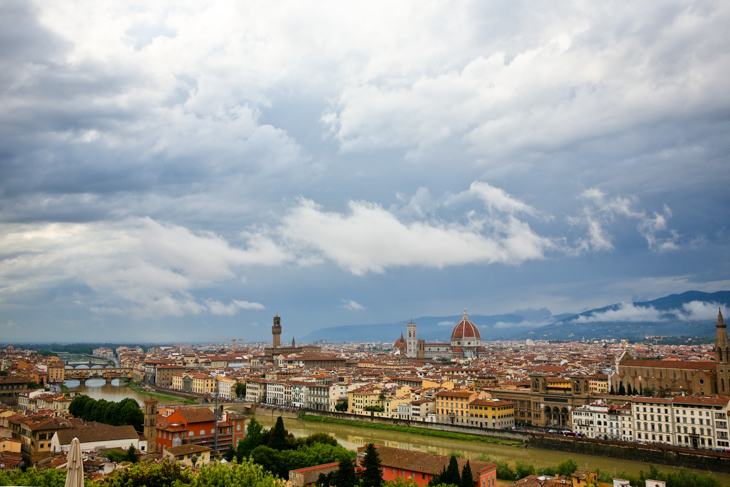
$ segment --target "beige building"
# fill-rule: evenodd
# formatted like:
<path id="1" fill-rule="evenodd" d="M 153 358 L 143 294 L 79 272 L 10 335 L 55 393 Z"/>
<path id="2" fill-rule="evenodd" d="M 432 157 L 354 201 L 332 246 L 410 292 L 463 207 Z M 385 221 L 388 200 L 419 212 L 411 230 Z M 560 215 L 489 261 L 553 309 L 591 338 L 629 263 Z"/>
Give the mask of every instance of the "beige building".
<path id="1" fill-rule="evenodd" d="M 198 466 L 204 465 L 210 463 L 210 448 L 193 444 L 186 444 L 184 445 L 168 447 L 163 452 L 163 459 L 189 466 L 193 465 Z"/>

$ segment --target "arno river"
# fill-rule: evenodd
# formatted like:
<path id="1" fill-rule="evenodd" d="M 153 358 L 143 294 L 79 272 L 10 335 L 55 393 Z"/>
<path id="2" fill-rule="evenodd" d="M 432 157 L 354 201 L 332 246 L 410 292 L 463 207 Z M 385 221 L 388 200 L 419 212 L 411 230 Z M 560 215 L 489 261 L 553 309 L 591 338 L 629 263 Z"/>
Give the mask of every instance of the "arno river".
<path id="1" fill-rule="evenodd" d="M 513 464 L 517 460 L 537 466 L 552 466 L 570 457 L 577 462 L 580 468 L 594 469 L 599 468 L 610 473 L 626 471 L 637 475 L 641 469 L 648 470 L 648 464 L 624 460 L 535 449 L 437 438 L 398 432 L 346 426 L 289 419 L 284 419 L 285 425 L 288 431 L 298 437 L 306 436 L 318 432 L 328 433 L 337 439 L 340 444 L 351 450 L 368 443 L 373 443 L 387 446 L 447 455 L 460 452 L 465 458 L 476 459 L 485 455 L 493 461 L 507 461 Z M 116 380 L 108 386 L 103 379 L 91 379 L 84 385 L 79 385 L 78 381 L 66 381 L 69 391 L 76 391 L 84 393 L 96 399 L 105 399 L 109 401 L 120 401 L 126 397 L 134 398 L 142 405 L 146 396 L 140 394 L 124 385 L 119 386 Z M 276 417 L 265 415 L 257 415 L 255 419 L 268 428 L 274 425 Z M 716 477 L 725 485 L 730 485 L 730 474 L 715 473 Z M 671 467 L 659 465 L 659 469 L 667 471 L 676 470 Z M 173 404 L 177 402 L 173 398 L 168 401 L 160 401 L 160 404 Z"/>

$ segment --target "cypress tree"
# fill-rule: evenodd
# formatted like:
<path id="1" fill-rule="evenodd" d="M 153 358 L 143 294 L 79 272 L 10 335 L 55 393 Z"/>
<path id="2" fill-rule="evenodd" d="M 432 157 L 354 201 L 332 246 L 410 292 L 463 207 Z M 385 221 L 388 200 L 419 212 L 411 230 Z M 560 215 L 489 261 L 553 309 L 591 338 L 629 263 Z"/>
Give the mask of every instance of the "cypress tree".
<path id="1" fill-rule="evenodd" d="M 471 469 L 468 459 L 461 473 L 461 482 L 460 487 L 474 487 L 474 483 Z"/>
<path id="2" fill-rule="evenodd" d="M 459 486 L 461 485 L 461 477 L 459 469 L 457 460 L 455 456 L 451 456 L 449 464 L 445 471 L 441 476 L 441 484 L 449 484 Z"/>
<path id="3" fill-rule="evenodd" d="M 626 394 L 626 390 L 624 386 L 623 382 L 620 382 L 619 390 L 618 394 L 621 396 L 627 395 Z"/>
<path id="4" fill-rule="evenodd" d="M 334 474 L 331 483 L 338 487 L 353 487 L 357 485 L 358 481 L 352 461 L 348 459 L 344 459 L 340 461 L 338 470 Z"/>
<path id="5" fill-rule="evenodd" d="M 381 462 L 376 449 L 372 443 L 366 445 L 365 456 L 362 463 L 365 469 L 362 476 L 362 487 L 380 487 L 383 482 L 383 474 L 381 470 Z"/>
<path id="6" fill-rule="evenodd" d="M 268 446 L 273 449 L 280 451 L 286 449 L 287 445 L 287 432 L 284 426 L 283 420 L 280 415 L 272 431 L 268 442 Z"/>
<path id="7" fill-rule="evenodd" d="M 629 384 L 628 382 L 626 391 L 627 395 L 632 396 L 633 396 L 633 391 L 632 387 L 630 383 Z"/>

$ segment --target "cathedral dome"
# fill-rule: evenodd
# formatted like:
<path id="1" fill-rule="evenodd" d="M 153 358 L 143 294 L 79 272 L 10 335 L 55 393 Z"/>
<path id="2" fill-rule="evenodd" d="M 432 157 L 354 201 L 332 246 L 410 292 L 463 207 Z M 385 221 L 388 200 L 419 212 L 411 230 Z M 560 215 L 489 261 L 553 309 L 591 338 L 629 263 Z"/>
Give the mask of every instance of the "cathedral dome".
<path id="1" fill-rule="evenodd" d="M 401 336 L 394 344 L 394 348 L 398 348 L 407 347 L 407 343 L 403 336 L 401 332 Z"/>
<path id="2" fill-rule="evenodd" d="M 474 339 L 481 339 L 480 333 L 478 329 L 468 318 L 467 314 L 465 309 L 462 320 L 456 325 L 452 331 L 451 340 Z"/>

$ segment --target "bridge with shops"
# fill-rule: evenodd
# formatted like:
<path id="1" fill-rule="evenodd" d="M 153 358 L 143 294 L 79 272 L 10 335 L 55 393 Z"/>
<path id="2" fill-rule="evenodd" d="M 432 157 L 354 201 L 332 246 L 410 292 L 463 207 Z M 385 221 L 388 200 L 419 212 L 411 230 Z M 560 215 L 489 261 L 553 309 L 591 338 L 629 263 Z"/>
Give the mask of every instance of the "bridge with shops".
<path id="1" fill-rule="evenodd" d="M 108 384 L 115 379 L 132 379 L 132 368 L 126 367 L 121 368 L 111 367 L 94 367 L 92 368 L 74 369 L 70 368 L 66 368 L 65 373 L 65 379 L 70 380 L 78 380 L 83 381 L 94 378 L 104 378 Z"/>

